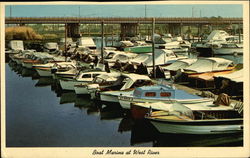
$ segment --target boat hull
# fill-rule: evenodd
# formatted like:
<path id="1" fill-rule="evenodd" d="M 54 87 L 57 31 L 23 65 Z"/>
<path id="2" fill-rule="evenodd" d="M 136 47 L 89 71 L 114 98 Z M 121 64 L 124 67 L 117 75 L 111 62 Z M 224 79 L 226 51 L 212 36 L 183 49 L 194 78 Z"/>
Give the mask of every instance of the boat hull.
<path id="1" fill-rule="evenodd" d="M 39 76 L 44 77 L 52 77 L 51 70 L 49 69 L 36 69 L 37 73 L 38 71 Z"/>
<path id="2" fill-rule="evenodd" d="M 155 126 L 157 130 L 161 133 L 190 134 L 221 134 L 234 133 L 238 133 L 243 132 L 243 120 L 222 121 L 214 121 L 198 122 L 194 122 L 180 123 L 168 121 L 161 122 L 163 121 L 154 120 L 150 119 L 150 122 Z"/>
<path id="3" fill-rule="evenodd" d="M 230 55 L 239 54 L 243 54 L 243 48 L 214 48 L 213 50 L 214 54 L 219 55 Z"/>

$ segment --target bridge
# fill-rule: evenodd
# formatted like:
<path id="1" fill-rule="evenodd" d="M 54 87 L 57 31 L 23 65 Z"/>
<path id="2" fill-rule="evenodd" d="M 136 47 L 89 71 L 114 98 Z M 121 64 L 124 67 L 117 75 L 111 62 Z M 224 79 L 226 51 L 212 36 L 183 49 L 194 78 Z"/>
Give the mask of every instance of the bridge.
<path id="1" fill-rule="evenodd" d="M 138 25 L 143 24 L 152 24 L 153 17 L 145 17 L 147 18 L 137 17 L 111 17 L 105 18 L 107 17 L 5 17 L 5 24 L 17 24 L 21 25 L 30 24 L 64 24 L 67 31 L 68 37 L 73 37 L 79 34 L 79 26 L 82 24 L 121 24 L 121 36 L 126 37 L 124 36 L 131 35 L 136 35 L 138 31 Z M 168 24 L 170 27 L 170 33 L 173 33 L 173 30 L 179 30 L 179 33 L 182 34 L 181 28 L 185 25 L 192 26 L 192 25 L 197 26 L 199 30 L 202 28 L 202 25 L 216 25 L 229 24 L 227 25 L 236 24 L 240 25 L 243 24 L 243 18 L 230 18 L 214 17 L 208 18 L 204 17 L 200 18 L 196 17 L 155 17 L 155 24 Z"/>

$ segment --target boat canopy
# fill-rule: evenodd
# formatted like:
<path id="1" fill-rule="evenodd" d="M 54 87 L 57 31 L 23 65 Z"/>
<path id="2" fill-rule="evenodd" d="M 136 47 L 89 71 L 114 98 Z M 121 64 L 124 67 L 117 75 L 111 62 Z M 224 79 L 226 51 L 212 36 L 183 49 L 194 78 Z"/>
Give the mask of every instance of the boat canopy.
<path id="1" fill-rule="evenodd" d="M 222 30 L 214 30 L 214 32 L 213 30 L 207 38 L 207 41 L 212 41 L 221 40 L 226 41 L 226 38 L 230 35 L 228 33 Z"/>
<path id="2" fill-rule="evenodd" d="M 191 119 L 194 119 L 194 115 L 192 110 L 189 108 L 180 103 L 174 102 L 176 103 L 168 104 L 161 102 L 158 102 L 154 103 L 150 103 L 152 107 L 166 106 L 164 107 L 164 111 L 158 111 L 151 113 L 151 116 L 165 116 L 161 114 L 170 115 L 183 116 L 185 116 Z"/>
<path id="3" fill-rule="evenodd" d="M 172 86 L 168 85 L 150 85 L 152 86 L 147 86 L 139 87 L 135 88 L 135 90 L 133 94 L 133 97 L 143 99 L 148 99 L 161 100 L 165 100 L 169 99 L 174 100 L 189 100 L 202 99 L 202 97 L 188 93 L 182 90 L 176 89 Z"/>
<path id="4" fill-rule="evenodd" d="M 130 47 L 135 45 L 130 41 L 120 41 L 120 45 L 123 46 Z"/>
<path id="5" fill-rule="evenodd" d="M 45 48 L 50 49 L 58 49 L 58 44 L 54 42 L 48 42 L 50 43 L 46 43 L 44 46 Z"/>
<path id="6" fill-rule="evenodd" d="M 9 47 L 13 50 L 22 50 L 23 52 L 24 48 L 23 41 L 21 40 L 11 40 L 9 44 Z"/>
<path id="7" fill-rule="evenodd" d="M 244 77 L 243 79 L 243 73 L 244 73 L 243 69 L 240 70 L 236 71 L 229 74 L 219 75 L 215 75 L 215 77 L 219 77 L 231 80 L 232 81 L 239 82 L 243 82 Z"/>
<path id="8" fill-rule="evenodd" d="M 184 70 L 197 72 L 198 73 L 208 72 L 217 71 L 226 70 L 229 65 L 233 63 L 233 61 L 221 58 L 211 57 L 209 58 L 201 58 L 196 61 L 196 62 L 189 66 L 184 69 Z"/>
<path id="9" fill-rule="evenodd" d="M 126 80 L 125 78 L 126 82 L 121 89 L 122 90 L 128 89 L 131 88 L 132 85 L 137 81 L 151 81 L 151 80 L 148 76 L 144 75 L 142 75 L 130 73 L 131 74 L 122 74 L 123 77 L 126 78 Z"/>
<path id="10" fill-rule="evenodd" d="M 178 69 L 182 69 L 192 64 L 198 60 L 196 59 L 181 59 L 183 60 L 179 60 L 173 63 L 172 64 L 165 67 L 163 68 L 167 70 L 177 71 Z"/>
<path id="11" fill-rule="evenodd" d="M 116 81 L 117 80 L 117 76 L 118 77 L 122 74 L 118 73 L 108 73 L 106 74 L 102 74 L 96 77 L 93 82 L 96 83 L 101 83 L 105 82 Z"/>
<path id="12" fill-rule="evenodd" d="M 77 42 L 79 47 L 96 47 L 96 44 L 95 43 L 91 37 L 83 37 L 79 38 Z"/>

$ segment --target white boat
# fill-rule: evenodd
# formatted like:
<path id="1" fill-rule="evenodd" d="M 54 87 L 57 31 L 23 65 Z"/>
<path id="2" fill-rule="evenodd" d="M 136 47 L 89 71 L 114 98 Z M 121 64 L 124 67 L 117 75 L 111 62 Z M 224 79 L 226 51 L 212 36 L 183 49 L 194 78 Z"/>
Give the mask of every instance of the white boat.
<path id="1" fill-rule="evenodd" d="M 150 86 L 136 87 L 132 94 L 124 95 L 118 97 L 120 105 L 125 109 L 130 109 L 131 107 L 131 103 L 135 102 L 138 103 L 143 103 L 147 102 L 151 103 L 156 102 L 162 102 L 167 103 L 178 102 L 182 103 L 186 105 L 207 104 L 212 105 L 214 100 L 210 98 L 205 98 L 195 95 L 190 94 L 182 90 L 177 89 L 172 86 L 168 85 L 154 85 Z"/>
<path id="2" fill-rule="evenodd" d="M 123 95 L 130 94 L 132 90 L 133 91 L 135 87 L 138 87 L 148 85 L 152 85 L 153 83 L 149 77 L 144 75 L 140 75 L 131 73 L 132 74 L 122 74 L 121 79 L 122 77 L 123 78 L 122 82 L 124 83 L 120 89 L 120 85 L 118 89 L 117 90 L 117 86 L 116 89 L 113 89 L 110 87 L 107 88 L 110 90 L 104 91 L 103 90 L 98 92 L 100 97 L 100 100 L 103 101 L 110 102 L 114 102 L 119 103 L 118 96 Z M 120 78 L 118 79 L 119 81 L 120 79 Z"/>
<path id="3" fill-rule="evenodd" d="M 82 83 L 91 83 L 95 77 L 102 74 L 106 74 L 108 72 L 102 71 L 91 71 L 87 72 L 80 72 L 77 76 L 76 78 L 72 79 L 68 79 L 64 78 L 59 80 L 61 87 L 64 90 L 69 90 L 74 91 L 74 86 Z"/>
<path id="4" fill-rule="evenodd" d="M 8 55 L 12 54 L 16 54 L 22 51 L 24 51 L 24 45 L 22 40 L 11 40 L 8 44 L 8 46 L 10 50 L 5 51 L 5 54 Z"/>
<path id="5" fill-rule="evenodd" d="M 226 59 L 214 57 L 209 57 L 211 58 L 199 58 L 196 62 L 189 66 L 185 68 L 184 67 L 184 71 L 189 71 L 197 73 L 211 72 L 216 71 L 220 71 L 227 70 L 227 68 L 234 62 Z"/>
<path id="6" fill-rule="evenodd" d="M 222 45 L 221 43 L 219 47 L 212 48 L 215 55 L 234 55 L 243 54 L 243 46 L 242 44 L 232 43 L 223 43 Z"/>
<path id="7" fill-rule="evenodd" d="M 181 69 L 183 69 L 191 65 L 197 61 L 197 59 L 180 59 L 182 60 L 178 60 L 171 64 L 166 66 L 162 66 L 161 69 L 162 67 L 164 71 L 170 71 L 170 75 L 173 76 L 177 73 L 175 72 Z"/>
<path id="8" fill-rule="evenodd" d="M 47 42 L 49 43 L 45 43 L 44 46 L 43 51 L 48 52 L 52 52 L 60 50 L 59 49 L 59 47 L 57 43 L 55 42 Z"/>
<path id="9" fill-rule="evenodd" d="M 178 60 L 186 58 L 187 57 L 178 57 L 172 50 L 164 49 L 155 49 L 155 65 L 167 65 L 172 63 Z M 138 54 L 134 59 L 130 60 L 131 63 L 139 65 L 139 64 L 143 63 L 147 66 L 153 66 L 153 59 L 152 53 L 146 53 L 142 54 Z"/>
<path id="10" fill-rule="evenodd" d="M 107 54 L 104 59 L 104 61 L 108 62 L 109 66 L 112 67 L 115 63 L 116 62 L 118 61 L 122 63 L 125 63 L 134 58 L 138 55 L 134 53 L 132 53 L 121 51 L 107 50 L 103 51 L 106 53 L 104 54 Z"/>
<path id="11" fill-rule="evenodd" d="M 92 49 L 96 49 L 96 45 L 92 38 L 90 37 L 82 37 L 78 39 L 77 42 L 78 46 L 81 47 Z"/>
<path id="12" fill-rule="evenodd" d="M 56 72 L 55 70 L 64 71 L 66 71 L 72 69 L 76 67 L 74 62 L 60 62 L 58 63 L 53 63 L 41 64 L 33 65 L 33 69 L 34 67 L 37 72 L 38 72 L 39 76 L 46 77 L 52 77 L 52 73 Z M 52 70 L 53 68 L 54 70 Z"/>
<path id="13" fill-rule="evenodd" d="M 215 30 L 210 33 L 211 34 L 207 37 L 208 38 L 201 43 L 198 43 L 196 46 L 196 51 L 200 53 L 200 56 L 204 56 L 208 57 L 213 55 L 213 53 L 212 48 L 217 47 L 221 47 L 219 46 L 223 43 L 225 43 L 233 37 L 235 37 L 236 36 L 231 36 L 226 32 L 222 30 Z"/>
<path id="14" fill-rule="evenodd" d="M 224 110 L 222 106 L 220 110 L 211 110 L 201 109 L 204 107 L 189 108 L 178 103 L 172 104 L 164 104 L 168 110 L 164 111 L 158 111 L 150 113 L 145 118 L 149 120 L 156 128 L 160 133 L 165 133 L 188 134 L 200 134 L 198 135 L 205 134 L 203 135 L 210 134 L 218 134 L 239 133 L 243 133 L 243 117 L 236 111 L 232 108 L 227 107 L 226 106 Z"/>
<path id="15" fill-rule="evenodd" d="M 104 88 L 109 86 L 114 83 L 121 74 L 120 73 L 112 72 L 114 73 L 109 73 L 103 74 L 96 76 L 92 82 L 90 83 L 83 83 L 75 85 L 74 88 L 75 92 L 77 95 L 88 94 L 88 88 L 91 87 L 100 88 Z"/>

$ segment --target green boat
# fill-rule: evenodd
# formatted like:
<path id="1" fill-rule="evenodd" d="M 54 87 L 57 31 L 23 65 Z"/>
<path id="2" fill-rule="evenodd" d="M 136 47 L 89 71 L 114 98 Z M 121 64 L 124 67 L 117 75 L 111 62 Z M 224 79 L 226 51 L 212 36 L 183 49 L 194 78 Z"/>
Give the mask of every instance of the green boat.
<path id="1" fill-rule="evenodd" d="M 124 48 L 125 53 L 126 52 L 139 53 L 147 53 L 152 52 L 152 46 L 148 45 L 146 46 L 140 46 L 130 47 Z"/>

